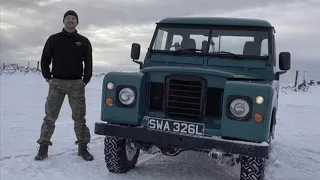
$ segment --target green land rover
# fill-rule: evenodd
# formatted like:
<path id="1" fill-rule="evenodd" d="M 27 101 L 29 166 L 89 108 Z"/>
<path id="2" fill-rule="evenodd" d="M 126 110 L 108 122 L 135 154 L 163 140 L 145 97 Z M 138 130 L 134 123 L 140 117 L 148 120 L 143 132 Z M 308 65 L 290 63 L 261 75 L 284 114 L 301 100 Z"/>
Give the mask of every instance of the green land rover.
<path id="1" fill-rule="evenodd" d="M 135 167 L 140 151 L 147 153 L 159 152 L 168 156 L 174 156 L 185 150 L 200 151 L 227 165 L 240 164 L 240 180 L 258 180 L 264 179 L 265 162 L 269 157 L 271 140 L 274 136 L 278 107 L 279 85 L 279 76 L 289 70 L 291 62 L 290 52 L 281 52 L 277 61 L 275 34 L 275 29 L 268 21 L 255 19 L 226 18 L 218 17 L 182 17 L 178 18 L 166 18 L 157 23 L 156 27 L 146 54 L 144 61 L 137 61 L 140 57 L 140 44 L 132 43 L 131 59 L 140 65 L 140 72 L 108 72 L 104 78 L 102 88 L 101 115 L 100 121 L 95 123 L 95 134 L 105 135 L 104 149 L 106 166 L 110 172 L 119 173 L 125 173 Z M 279 71 L 275 64 L 279 61 Z"/>

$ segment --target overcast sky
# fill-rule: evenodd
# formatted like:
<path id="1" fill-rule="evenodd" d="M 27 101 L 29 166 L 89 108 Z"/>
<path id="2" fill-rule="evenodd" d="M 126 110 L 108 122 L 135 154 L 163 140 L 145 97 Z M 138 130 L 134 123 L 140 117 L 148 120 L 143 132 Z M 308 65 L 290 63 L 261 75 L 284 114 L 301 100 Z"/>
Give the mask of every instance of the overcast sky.
<path id="1" fill-rule="evenodd" d="M 47 38 L 52 34 L 61 31 L 63 27 L 62 21 L 63 15 L 69 9 L 75 10 L 78 14 L 79 18 L 79 24 L 77 28 L 79 32 L 89 38 L 93 47 L 94 64 L 102 63 L 115 64 L 132 64 L 130 57 L 131 42 L 137 42 L 141 44 L 143 54 L 148 45 L 155 27 L 155 23 L 165 17 L 178 16 L 217 16 L 263 18 L 271 22 L 276 27 L 277 53 L 284 51 L 291 51 L 293 61 L 320 61 L 319 55 L 320 43 L 320 0 L 225 0 L 221 1 L 205 0 L 88 0 L 81 1 L 77 0 L 1 0 L 1 61 L 20 60 L 38 61 L 40 59 L 43 46 Z M 140 57 L 145 57 L 142 53 Z"/>

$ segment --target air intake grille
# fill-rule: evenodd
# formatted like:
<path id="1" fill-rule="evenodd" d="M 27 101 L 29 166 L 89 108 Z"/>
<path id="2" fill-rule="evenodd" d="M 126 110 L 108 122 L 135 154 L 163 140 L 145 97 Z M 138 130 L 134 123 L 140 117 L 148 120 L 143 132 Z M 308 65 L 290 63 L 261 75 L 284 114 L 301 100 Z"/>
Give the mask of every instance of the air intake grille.
<path id="1" fill-rule="evenodd" d="M 204 109 L 206 89 L 206 83 L 201 77 L 187 76 L 181 76 L 175 75 L 169 77 L 166 79 L 165 98 L 165 109 L 167 116 L 172 118 L 179 119 L 185 119 L 183 120 L 190 119 L 196 120 L 204 115 Z"/>

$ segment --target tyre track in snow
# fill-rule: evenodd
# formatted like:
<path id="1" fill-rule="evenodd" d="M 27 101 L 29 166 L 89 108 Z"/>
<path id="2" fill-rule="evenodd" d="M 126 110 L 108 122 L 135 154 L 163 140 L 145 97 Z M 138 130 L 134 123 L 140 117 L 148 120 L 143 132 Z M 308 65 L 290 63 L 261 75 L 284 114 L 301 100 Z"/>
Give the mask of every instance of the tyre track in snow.
<path id="1" fill-rule="evenodd" d="M 159 153 L 153 154 L 148 154 L 141 151 L 140 154 L 139 159 L 137 163 L 137 165 L 141 164 L 159 155 Z M 36 154 L 37 152 L 33 153 L 35 154 L 23 154 L 19 155 L 7 156 L 0 158 L 0 162 L 7 160 L 17 159 L 20 158 L 24 158 L 31 157 L 33 158 Z M 63 155 L 68 154 L 72 154 L 76 152 L 77 152 L 78 148 L 71 148 L 73 149 L 68 149 L 63 152 L 61 152 L 53 154 L 48 154 L 49 158 Z M 99 143 L 102 144 L 104 140 L 104 137 L 97 137 L 93 138 L 91 143 L 89 144 L 91 145 L 95 145 Z"/>
<path id="2" fill-rule="evenodd" d="M 98 138 L 93 138 L 90 149 L 92 154 L 94 155 L 94 161 L 85 161 L 77 155 L 77 148 L 68 149 L 64 151 L 60 149 L 59 150 L 64 152 L 61 152 L 51 154 L 49 149 L 49 158 L 42 161 L 35 161 L 34 158 L 35 154 L 24 154 L 12 156 L 7 156 L 0 159 L 1 166 L 0 170 L 1 172 L 0 179 L 6 179 L 6 177 L 10 177 L 10 180 L 31 179 L 41 180 L 44 179 L 54 180 L 59 179 L 104 179 L 110 177 L 115 177 L 109 179 L 117 179 L 121 180 L 123 178 L 117 178 L 118 174 L 110 174 L 105 166 L 103 150 L 104 150 L 103 141 L 103 137 L 96 137 Z M 138 163 L 142 163 L 148 161 L 153 155 L 141 153 Z M 137 179 L 135 178 L 130 178 L 130 174 L 128 179 Z"/>
<path id="3" fill-rule="evenodd" d="M 215 163 L 213 159 L 209 158 L 206 153 L 189 151 L 185 151 L 178 155 L 173 157 L 166 156 L 161 154 L 154 155 L 147 160 L 139 163 L 135 169 L 131 170 L 128 174 L 137 176 L 137 179 L 146 180 L 152 179 L 155 180 L 180 179 L 187 180 L 201 179 L 202 180 L 239 180 L 239 165 L 231 166 L 226 166 Z"/>
<path id="4" fill-rule="evenodd" d="M 37 151 L 36 150 L 34 154 L 25 154 L 17 155 L 7 156 L 0 158 L 0 162 L 7 160 L 20 158 L 23 157 L 29 157 L 33 156 L 32 157 L 36 156 Z M 66 154 L 72 153 L 73 152 L 77 152 L 78 150 L 78 148 L 74 148 L 65 150 L 65 151 L 53 154 L 50 154 L 50 148 L 49 146 L 49 150 L 48 154 L 49 158 L 52 157 L 60 156 Z M 98 141 L 103 141 L 103 138 L 105 137 L 94 137 L 96 138 L 92 138 L 90 145 L 94 145 L 101 142 Z"/>
<path id="5" fill-rule="evenodd" d="M 131 180 L 136 179 L 147 180 L 152 179 L 156 180 L 173 179 L 180 179 L 189 180 L 193 179 L 212 180 L 238 180 L 238 167 L 224 167 L 214 163 L 212 159 L 208 158 L 206 153 L 184 152 L 177 156 L 173 157 L 166 156 L 159 153 L 151 155 L 141 152 L 136 168 L 125 174 L 117 174 L 109 173 L 105 166 L 103 150 L 103 138 L 96 138 L 92 149 L 96 160 L 89 162 L 84 161 L 76 155 L 71 157 L 70 154 L 76 154 L 76 149 L 71 149 L 62 153 L 58 153 L 49 155 L 49 159 L 42 161 L 34 161 L 32 155 L 23 156 L 7 159 L 7 161 L 1 162 L 2 166 L 0 171 L 5 172 L 0 176 L 4 178 L 6 174 L 14 174 L 14 178 L 18 179 L 22 177 L 26 179 L 67 179 L 71 178 L 76 179 L 108 179 L 117 180 L 126 179 Z M 15 165 L 19 163 L 19 167 Z M 234 171 L 231 169 L 237 169 Z"/>

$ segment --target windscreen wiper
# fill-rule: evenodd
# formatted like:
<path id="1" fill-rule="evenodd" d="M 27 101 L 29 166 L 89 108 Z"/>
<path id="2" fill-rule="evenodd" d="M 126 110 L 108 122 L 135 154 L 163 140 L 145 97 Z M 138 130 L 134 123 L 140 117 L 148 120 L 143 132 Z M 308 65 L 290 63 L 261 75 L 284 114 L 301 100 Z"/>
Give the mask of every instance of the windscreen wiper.
<path id="1" fill-rule="evenodd" d="M 220 54 L 227 54 L 231 55 L 235 58 L 239 59 L 243 59 L 241 57 L 233 53 L 226 51 L 220 51 Z"/>

